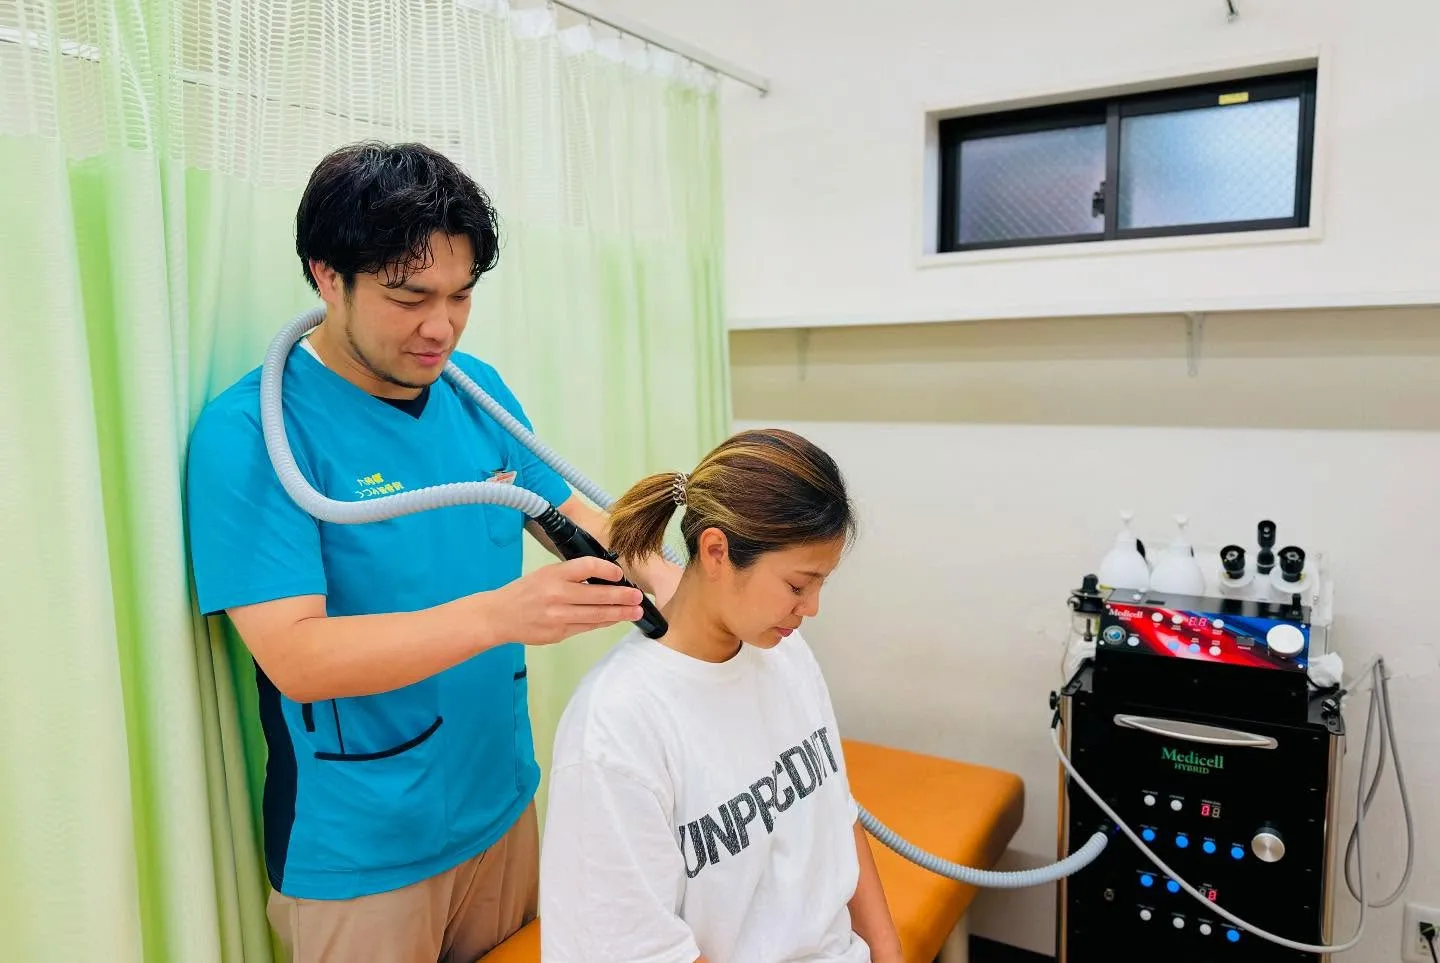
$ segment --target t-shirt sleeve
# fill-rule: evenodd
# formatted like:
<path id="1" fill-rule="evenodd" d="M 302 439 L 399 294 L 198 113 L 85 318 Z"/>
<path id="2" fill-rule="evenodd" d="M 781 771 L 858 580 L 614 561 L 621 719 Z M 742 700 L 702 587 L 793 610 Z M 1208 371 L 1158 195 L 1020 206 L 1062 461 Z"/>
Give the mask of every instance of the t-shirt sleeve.
<path id="1" fill-rule="evenodd" d="M 566 480 L 517 439 L 510 438 L 518 454 L 516 484 L 539 495 L 552 505 L 559 506 L 571 496 L 572 490 Z M 499 374 L 494 368 L 475 359 L 466 357 L 462 369 L 488 394 L 528 430 L 534 432 L 534 427 L 519 401 Z M 457 356 L 457 365 L 462 363 Z"/>
<path id="2" fill-rule="evenodd" d="M 208 615 L 234 607 L 303 595 L 324 595 L 327 589 L 320 544 L 319 523 L 295 504 L 280 484 L 268 456 L 258 422 L 236 408 L 215 408 L 204 411 L 191 435 L 186 466 L 187 527 L 193 571 L 200 610 Z"/>
<path id="3" fill-rule="evenodd" d="M 540 905 L 542 957 L 548 963 L 692 963 L 701 955 L 693 933 L 677 913 L 686 879 L 683 857 L 658 795 L 637 778 L 592 760 L 581 760 L 552 771 L 541 861 Z"/>

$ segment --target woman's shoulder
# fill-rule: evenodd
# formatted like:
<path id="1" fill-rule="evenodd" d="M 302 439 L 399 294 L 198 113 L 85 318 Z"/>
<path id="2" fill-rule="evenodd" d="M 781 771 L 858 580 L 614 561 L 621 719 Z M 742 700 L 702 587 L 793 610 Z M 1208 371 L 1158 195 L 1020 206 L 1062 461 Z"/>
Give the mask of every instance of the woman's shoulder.
<path id="1" fill-rule="evenodd" d="M 647 664 L 642 648 L 648 641 L 635 630 L 624 637 L 592 667 L 585 673 L 569 700 L 558 723 L 553 759 L 556 766 L 586 761 L 613 764 L 636 761 L 636 757 L 651 758 L 664 748 L 654 674 Z"/>

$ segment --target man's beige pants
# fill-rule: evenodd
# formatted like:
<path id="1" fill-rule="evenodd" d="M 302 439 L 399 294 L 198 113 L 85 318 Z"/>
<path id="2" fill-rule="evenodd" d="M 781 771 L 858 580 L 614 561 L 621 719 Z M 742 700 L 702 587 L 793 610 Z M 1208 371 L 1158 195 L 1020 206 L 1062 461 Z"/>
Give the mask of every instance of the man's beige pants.
<path id="1" fill-rule="evenodd" d="M 272 891 L 267 909 L 271 925 L 296 963 L 473 963 L 536 916 L 538 896 L 538 834 L 536 812 L 533 802 L 504 837 L 488 850 L 453 869 L 400 890 L 346 900 L 295 899 Z"/>

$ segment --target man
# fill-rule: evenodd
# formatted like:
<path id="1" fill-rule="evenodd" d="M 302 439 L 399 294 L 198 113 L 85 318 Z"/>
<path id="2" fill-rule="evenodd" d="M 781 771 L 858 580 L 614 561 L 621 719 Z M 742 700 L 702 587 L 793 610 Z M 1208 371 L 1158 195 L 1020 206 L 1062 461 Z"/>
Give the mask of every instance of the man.
<path id="1" fill-rule="evenodd" d="M 374 963 L 471 963 L 535 916 L 538 843 L 533 798 L 539 779 L 529 722 L 524 648 L 641 617 L 636 589 L 586 583 L 623 574 L 600 558 L 554 563 L 521 578 L 523 514 L 501 506 L 456 506 L 364 525 L 319 523 L 290 501 L 272 470 L 260 429 L 257 369 L 226 390 L 202 411 L 190 443 L 187 492 L 194 573 L 202 612 L 226 612 L 256 661 L 260 711 L 269 753 L 264 800 L 266 864 L 273 890 L 268 917 L 296 963 L 364 960 Z M 363 144 L 338 150 L 318 164 L 298 206 L 296 246 L 306 278 L 327 305 L 324 321 L 292 353 L 285 368 L 284 411 L 290 446 L 310 485 L 333 499 L 356 500 L 448 482 L 491 479 L 531 489 L 606 544 L 607 517 L 573 495 L 564 481 L 439 376 L 450 359 L 528 427 L 519 403 L 494 368 L 455 349 L 468 320 L 471 289 L 498 259 L 496 214 L 482 190 L 451 161 L 424 146 Z M 625 574 L 663 604 L 679 579 L 677 567 L 663 562 Z"/>

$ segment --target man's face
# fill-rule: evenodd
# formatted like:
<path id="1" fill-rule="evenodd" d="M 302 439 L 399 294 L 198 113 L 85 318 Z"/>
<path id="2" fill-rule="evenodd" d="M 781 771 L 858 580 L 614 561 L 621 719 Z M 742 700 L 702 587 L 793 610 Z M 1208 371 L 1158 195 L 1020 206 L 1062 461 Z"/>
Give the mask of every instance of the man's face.
<path id="1" fill-rule="evenodd" d="M 430 238 L 431 262 L 422 270 L 414 270 L 404 277 L 381 274 L 357 274 L 348 293 L 341 278 L 324 264 L 311 267 L 329 309 L 330 347 L 342 351 L 358 376 L 378 383 L 373 388 L 388 395 L 387 387 L 417 390 L 436 381 L 456 347 L 468 321 L 474 259 L 473 247 L 468 237 L 437 232 Z"/>

